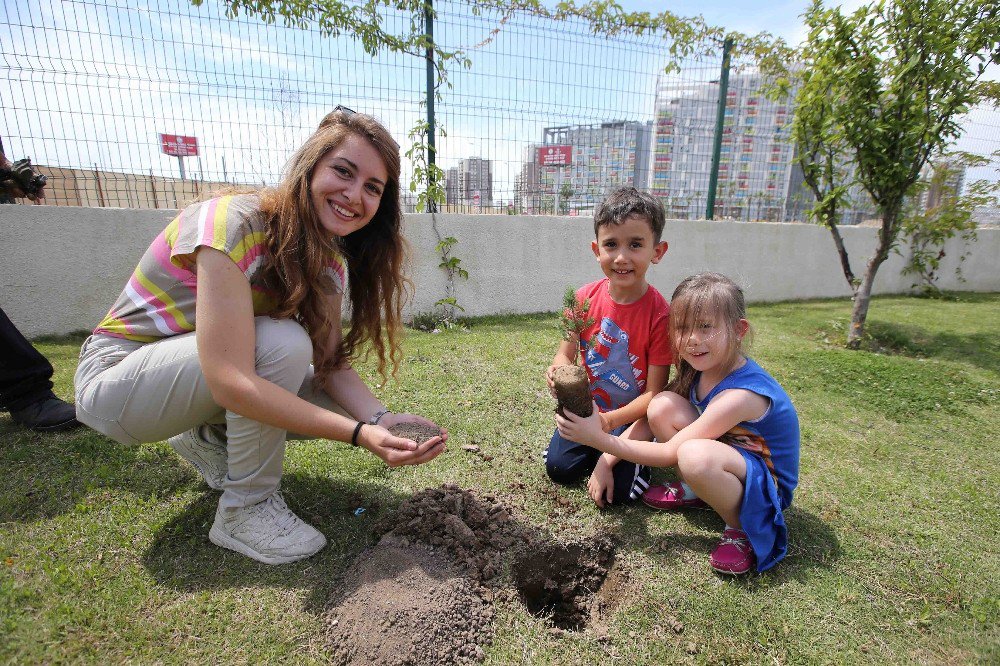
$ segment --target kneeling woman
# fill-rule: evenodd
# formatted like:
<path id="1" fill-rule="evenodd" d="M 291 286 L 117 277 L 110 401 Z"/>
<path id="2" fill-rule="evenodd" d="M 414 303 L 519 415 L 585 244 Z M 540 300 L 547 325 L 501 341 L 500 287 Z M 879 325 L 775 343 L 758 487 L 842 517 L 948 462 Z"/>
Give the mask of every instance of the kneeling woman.
<path id="1" fill-rule="evenodd" d="M 364 347 L 374 350 L 382 377 L 399 362 L 401 306 L 407 281 L 401 274 L 405 251 L 399 195 L 400 149 L 385 128 L 369 116 L 339 110 L 329 114 L 292 159 L 283 182 L 275 189 L 213 199 L 186 207 L 151 244 L 111 310 L 83 346 L 75 379 L 78 420 L 124 444 L 167 440 L 180 455 L 196 466 L 211 487 L 223 491 L 209 536 L 212 542 L 266 563 L 277 564 L 309 557 L 327 544 L 324 536 L 289 510 L 279 492 L 286 436 L 335 439 L 364 447 L 392 466 L 426 463 L 444 450 L 447 433 L 420 443 L 393 436 L 386 428 L 404 421 L 432 422 L 414 415 L 389 413 L 349 364 Z M 346 272 L 352 320 L 346 336 L 340 331 Z"/>

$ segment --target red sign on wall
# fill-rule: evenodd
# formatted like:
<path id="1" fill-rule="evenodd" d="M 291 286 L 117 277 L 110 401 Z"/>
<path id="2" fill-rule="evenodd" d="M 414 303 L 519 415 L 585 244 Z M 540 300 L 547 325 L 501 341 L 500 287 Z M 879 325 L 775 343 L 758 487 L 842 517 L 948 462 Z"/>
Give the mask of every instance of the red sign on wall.
<path id="1" fill-rule="evenodd" d="M 537 148 L 537 152 L 536 163 L 542 166 L 564 166 L 572 163 L 572 145 L 547 145 Z"/>
<path id="2" fill-rule="evenodd" d="M 198 155 L 198 146 L 197 137 L 167 134 L 160 134 L 161 148 L 162 152 L 168 155 L 181 157 Z"/>

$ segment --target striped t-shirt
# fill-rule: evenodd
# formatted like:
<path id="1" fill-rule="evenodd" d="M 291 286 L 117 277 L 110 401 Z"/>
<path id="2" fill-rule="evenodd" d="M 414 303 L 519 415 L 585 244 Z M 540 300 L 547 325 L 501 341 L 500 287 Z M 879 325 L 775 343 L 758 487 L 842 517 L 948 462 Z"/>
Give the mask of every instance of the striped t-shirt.
<path id="1" fill-rule="evenodd" d="M 227 254 L 242 271 L 251 285 L 254 315 L 266 315 L 277 307 L 277 292 L 265 284 L 264 272 L 269 260 L 265 237 L 265 225 L 259 210 L 259 200 L 254 194 L 219 197 L 187 207 L 159 234 L 146 251 L 118 299 L 94 332 L 141 342 L 149 342 L 195 330 L 197 276 L 194 253 L 201 246 L 211 247 Z M 338 253 L 332 251 L 325 274 L 330 279 L 336 292 L 343 293 L 345 277 L 344 261 Z"/>

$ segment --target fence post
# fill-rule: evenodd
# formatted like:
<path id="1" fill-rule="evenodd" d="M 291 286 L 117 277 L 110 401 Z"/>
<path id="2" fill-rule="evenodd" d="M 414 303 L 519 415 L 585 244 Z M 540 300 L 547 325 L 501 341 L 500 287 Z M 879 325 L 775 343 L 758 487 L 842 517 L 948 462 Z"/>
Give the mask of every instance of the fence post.
<path id="1" fill-rule="evenodd" d="M 435 213 L 437 208 L 436 202 L 431 195 L 431 191 L 436 188 L 435 178 L 433 169 L 436 155 L 435 138 L 436 134 L 434 104 L 434 73 L 433 11 L 432 0 L 426 0 L 424 11 L 425 32 L 427 37 L 426 56 L 426 74 L 428 134 L 427 141 L 427 163 L 428 167 L 427 178 L 428 195 L 427 200 L 428 212 Z"/>
<path id="2" fill-rule="evenodd" d="M 98 197 L 99 207 L 105 207 L 105 202 L 104 195 L 101 183 L 100 172 L 96 163 L 94 165 L 94 172 L 95 176 L 96 186 Z"/>
<path id="3" fill-rule="evenodd" d="M 721 147 L 728 87 L 728 82 L 730 66 L 730 56 L 734 41 L 730 38 L 726 38 L 723 45 L 723 56 L 719 84 L 719 94 L 712 160 L 706 208 L 706 220 L 714 220 L 714 214 L 716 193 L 721 154 Z"/>

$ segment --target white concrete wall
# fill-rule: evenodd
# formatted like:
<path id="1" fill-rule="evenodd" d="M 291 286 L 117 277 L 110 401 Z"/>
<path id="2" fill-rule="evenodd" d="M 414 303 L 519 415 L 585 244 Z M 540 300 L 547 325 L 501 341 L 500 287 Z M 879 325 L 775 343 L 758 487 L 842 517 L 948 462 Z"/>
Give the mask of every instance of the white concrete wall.
<path id="1" fill-rule="evenodd" d="M 119 294 L 142 252 L 174 215 L 175 211 L 82 208 L 45 206 L 0 206 L 0 306 L 26 335 L 58 334 L 93 328 Z M 439 215 L 407 215 L 405 231 L 414 251 L 410 273 L 416 289 L 409 313 L 430 311 L 445 292 L 445 278 L 434 248 L 440 237 L 454 236 L 459 242 L 452 251 L 469 273 L 468 281 L 458 280 L 456 296 L 468 316 L 558 310 L 564 290 L 602 276 L 589 246 L 593 236 L 592 220 L 578 217 Z M 713 270 L 725 273 L 743 285 L 751 302 L 845 296 L 849 294 L 829 232 L 815 225 L 689 221 L 668 221 L 663 235 L 670 247 L 662 262 L 649 270 L 648 280 L 668 297 L 679 280 L 698 271 Z M 945 289 L 1000 292 L 1000 229 L 983 229 L 977 242 L 967 248 L 955 238 L 949 244 L 939 284 Z M 842 228 L 856 276 L 861 274 L 875 244 L 875 228 Z M 900 273 L 907 260 L 895 254 L 879 269 L 876 293 L 908 292 L 913 279 Z M 960 282 L 953 273 L 959 257 L 968 249 L 972 254 L 961 265 L 966 282 Z"/>

